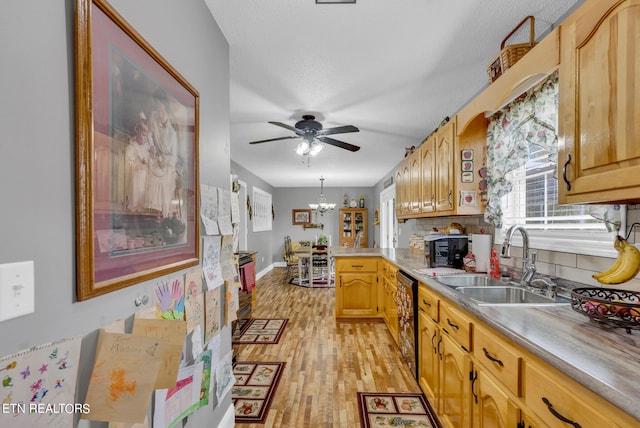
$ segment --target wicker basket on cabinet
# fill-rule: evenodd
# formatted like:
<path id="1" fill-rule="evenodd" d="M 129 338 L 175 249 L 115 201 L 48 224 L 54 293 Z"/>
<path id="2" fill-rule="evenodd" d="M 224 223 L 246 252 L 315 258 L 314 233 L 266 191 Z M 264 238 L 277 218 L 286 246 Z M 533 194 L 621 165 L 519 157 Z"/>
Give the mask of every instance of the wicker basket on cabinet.
<path id="1" fill-rule="evenodd" d="M 521 21 L 505 38 L 502 42 L 500 48 L 500 52 L 496 58 L 490 63 L 487 69 L 489 85 L 492 83 L 511 67 L 536 45 L 535 38 L 535 18 L 530 15 Z M 528 43 L 516 44 L 505 46 L 508 39 L 520 29 L 528 20 L 530 23 L 530 38 Z"/>

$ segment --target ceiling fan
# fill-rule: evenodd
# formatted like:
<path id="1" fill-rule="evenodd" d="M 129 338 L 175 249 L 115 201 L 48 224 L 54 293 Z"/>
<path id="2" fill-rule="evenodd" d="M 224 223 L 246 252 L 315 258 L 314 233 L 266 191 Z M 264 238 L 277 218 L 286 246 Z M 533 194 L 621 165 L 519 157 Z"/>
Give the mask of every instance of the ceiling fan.
<path id="1" fill-rule="evenodd" d="M 359 132 L 357 127 L 350 125 L 336 127 L 323 129 L 322 124 L 315 120 L 315 116 L 311 115 L 303 115 L 301 120 L 297 122 L 292 126 L 280 122 L 270 121 L 269 123 L 292 131 L 297 135 L 269 139 L 250 142 L 250 144 L 256 144 L 280 140 L 299 138 L 304 140 L 295 149 L 299 155 L 306 155 L 315 156 L 323 147 L 319 142 L 334 146 L 354 152 L 358 151 L 360 147 L 332 138 L 326 136 L 329 135 L 342 133 Z"/>

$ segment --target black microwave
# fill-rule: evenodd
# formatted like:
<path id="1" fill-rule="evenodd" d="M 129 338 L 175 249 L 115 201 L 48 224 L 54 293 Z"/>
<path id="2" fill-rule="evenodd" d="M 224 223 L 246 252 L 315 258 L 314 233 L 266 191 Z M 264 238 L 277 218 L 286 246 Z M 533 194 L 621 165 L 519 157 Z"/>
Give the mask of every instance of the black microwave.
<path id="1" fill-rule="evenodd" d="M 429 235 L 425 237 L 425 243 L 424 247 L 426 266 L 431 268 L 440 267 L 447 267 L 463 269 L 463 258 L 468 254 L 468 236 L 459 234 L 438 234 L 436 235 Z"/>

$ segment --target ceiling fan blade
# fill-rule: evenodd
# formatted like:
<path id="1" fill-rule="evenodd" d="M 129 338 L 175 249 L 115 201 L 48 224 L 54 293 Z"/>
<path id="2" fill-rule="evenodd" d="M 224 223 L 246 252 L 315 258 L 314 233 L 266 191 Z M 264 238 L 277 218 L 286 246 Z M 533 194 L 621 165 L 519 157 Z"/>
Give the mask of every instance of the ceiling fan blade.
<path id="1" fill-rule="evenodd" d="M 279 122 L 273 121 L 269 121 L 268 123 L 285 128 L 286 129 L 294 132 L 299 135 L 302 135 L 303 133 L 301 130 L 289 125 Z"/>
<path id="2" fill-rule="evenodd" d="M 326 144 L 332 145 L 338 147 L 354 152 L 359 151 L 360 147 L 328 137 L 317 137 L 318 140 Z"/>
<path id="3" fill-rule="evenodd" d="M 279 137 L 277 138 L 267 139 L 263 140 L 255 141 L 250 142 L 249 144 L 255 144 L 269 142 L 273 141 L 289 139 L 300 138 L 300 137 L 296 135 L 296 136 Z"/>
<path id="4" fill-rule="evenodd" d="M 350 125 L 345 125 L 347 126 L 342 126 L 338 127 L 328 128 L 317 131 L 316 135 L 320 136 L 325 135 L 329 135 L 333 134 L 344 133 L 359 132 L 359 129 L 357 127 Z"/>

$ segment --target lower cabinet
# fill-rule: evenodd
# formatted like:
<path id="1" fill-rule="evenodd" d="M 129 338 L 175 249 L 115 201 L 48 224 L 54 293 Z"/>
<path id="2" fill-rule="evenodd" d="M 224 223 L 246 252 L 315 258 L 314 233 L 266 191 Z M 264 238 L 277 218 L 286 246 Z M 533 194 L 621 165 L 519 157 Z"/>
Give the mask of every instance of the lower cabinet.
<path id="1" fill-rule="evenodd" d="M 469 355 L 445 333 L 443 336 L 441 345 L 442 359 L 440 363 L 439 393 L 440 409 L 438 416 L 443 427 L 454 428 L 470 427 L 471 394 L 471 387 L 470 376 L 472 365 Z"/>
<path id="2" fill-rule="evenodd" d="M 378 310 L 378 280 L 377 257 L 356 257 L 352 258 L 338 258 L 335 265 L 336 273 L 336 311 L 335 316 L 337 321 L 350 321 L 381 320 Z"/>
<path id="3" fill-rule="evenodd" d="M 517 427 L 520 420 L 520 410 L 517 404 L 511 400 L 508 393 L 504 391 L 503 387 L 481 368 L 475 368 L 472 373 L 471 379 L 472 383 L 472 426 L 475 428 L 510 428 Z"/>
<path id="4" fill-rule="evenodd" d="M 439 367 L 441 355 L 440 350 L 442 338 L 437 325 L 425 312 L 418 310 L 418 325 L 419 333 L 418 337 L 419 349 L 419 384 L 426 398 L 432 406 L 435 412 L 439 413 L 438 403 L 439 373 Z"/>
<path id="5" fill-rule="evenodd" d="M 419 385 L 434 409 L 444 428 L 563 428 L 572 427 L 591 428 L 640 426 L 639 421 L 609 403 L 594 393 L 512 342 L 456 305 L 442 298 L 422 284 L 418 295 L 419 360 Z"/>

